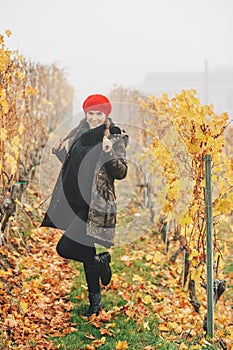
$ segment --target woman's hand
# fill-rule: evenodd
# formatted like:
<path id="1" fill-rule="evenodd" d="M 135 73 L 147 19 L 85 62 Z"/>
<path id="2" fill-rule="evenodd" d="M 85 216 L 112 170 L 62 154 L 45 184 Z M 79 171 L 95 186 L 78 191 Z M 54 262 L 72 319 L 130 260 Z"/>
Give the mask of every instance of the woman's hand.
<path id="1" fill-rule="evenodd" d="M 112 141 L 105 136 L 103 138 L 102 147 L 104 152 L 110 152 L 112 149 Z"/>
<path id="2" fill-rule="evenodd" d="M 52 150 L 53 155 L 55 152 L 56 154 L 56 152 L 61 150 L 61 149 L 64 145 L 64 143 L 62 139 L 60 139 L 57 143 L 53 145 Z"/>

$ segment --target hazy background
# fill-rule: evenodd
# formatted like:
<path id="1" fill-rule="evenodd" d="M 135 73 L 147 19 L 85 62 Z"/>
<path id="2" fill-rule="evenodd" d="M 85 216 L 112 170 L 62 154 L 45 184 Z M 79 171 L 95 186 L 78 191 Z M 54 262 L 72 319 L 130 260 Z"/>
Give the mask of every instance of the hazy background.
<path id="1" fill-rule="evenodd" d="M 0 0 L 0 32 L 10 28 L 13 34 L 6 42 L 9 49 L 19 49 L 20 53 L 33 60 L 43 63 L 50 63 L 57 62 L 61 67 L 65 67 L 69 74 L 69 80 L 75 87 L 76 95 L 76 108 L 80 110 L 82 100 L 90 93 L 107 93 L 114 84 L 122 85 L 126 87 L 140 88 L 146 75 L 155 72 L 205 72 L 205 59 L 211 71 L 220 66 L 227 70 L 233 70 L 233 0 L 197 0 L 193 1 L 181 0 L 85 0 L 39 0 Z"/>

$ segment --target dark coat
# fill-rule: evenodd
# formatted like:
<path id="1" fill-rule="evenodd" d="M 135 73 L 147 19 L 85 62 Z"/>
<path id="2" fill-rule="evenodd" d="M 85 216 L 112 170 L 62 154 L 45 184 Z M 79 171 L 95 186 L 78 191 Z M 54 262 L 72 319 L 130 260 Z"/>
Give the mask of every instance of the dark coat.
<path id="1" fill-rule="evenodd" d="M 118 127 L 111 123 L 110 128 L 110 138 L 114 144 L 111 152 L 104 152 L 102 149 L 102 141 L 105 130 L 105 124 L 95 129 L 89 129 L 88 123 L 85 122 L 78 128 L 77 133 L 69 150 L 66 156 L 64 149 L 60 154 L 59 159 L 64 161 L 53 191 L 51 201 L 48 209 L 42 222 L 41 226 L 54 227 L 65 231 L 77 216 L 86 222 L 86 234 L 92 237 L 94 241 L 108 247 L 112 245 L 114 236 L 116 221 L 116 199 L 114 183 L 115 179 L 119 180 L 125 178 L 127 174 L 126 148 L 128 141 L 128 136 Z"/>

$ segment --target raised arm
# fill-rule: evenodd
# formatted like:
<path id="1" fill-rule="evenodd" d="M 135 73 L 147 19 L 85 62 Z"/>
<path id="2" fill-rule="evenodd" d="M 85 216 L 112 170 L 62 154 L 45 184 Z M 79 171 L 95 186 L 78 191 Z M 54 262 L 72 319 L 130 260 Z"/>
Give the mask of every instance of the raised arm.
<path id="1" fill-rule="evenodd" d="M 126 135 L 116 140 L 113 140 L 113 146 L 110 152 L 104 152 L 105 154 L 104 155 L 105 163 L 104 165 L 110 175 L 113 179 L 119 179 L 117 180 L 123 179 L 125 178 L 127 174 L 128 166 L 126 158 L 126 146 L 128 142 L 128 135 L 127 137 Z"/>
<path id="2" fill-rule="evenodd" d="M 52 153 L 56 155 L 56 156 L 60 161 L 62 163 L 64 162 L 67 152 L 67 151 L 64 145 L 64 142 L 61 138 L 57 143 L 53 145 L 52 149 Z"/>

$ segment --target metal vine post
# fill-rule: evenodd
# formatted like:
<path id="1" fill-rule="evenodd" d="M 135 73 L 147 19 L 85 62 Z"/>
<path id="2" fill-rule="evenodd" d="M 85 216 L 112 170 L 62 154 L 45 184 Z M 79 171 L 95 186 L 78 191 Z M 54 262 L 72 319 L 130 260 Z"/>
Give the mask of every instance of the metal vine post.
<path id="1" fill-rule="evenodd" d="M 214 311 L 213 288 L 213 224 L 212 201 L 212 188 L 211 167 L 211 163 L 212 159 L 210 154 L 206 154 L 204 158 L 205 166 L 205 197 L 206 219 L 206 250 L 207 282 L 207 333 L 210 337 L 214 337 Z"/>

